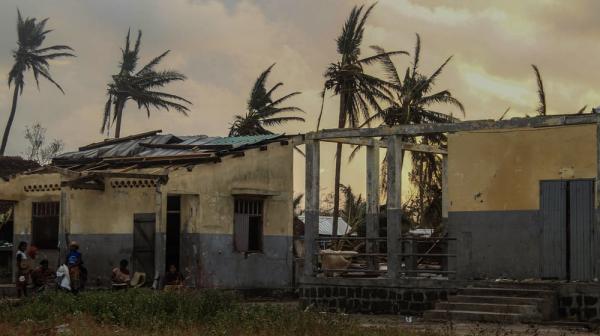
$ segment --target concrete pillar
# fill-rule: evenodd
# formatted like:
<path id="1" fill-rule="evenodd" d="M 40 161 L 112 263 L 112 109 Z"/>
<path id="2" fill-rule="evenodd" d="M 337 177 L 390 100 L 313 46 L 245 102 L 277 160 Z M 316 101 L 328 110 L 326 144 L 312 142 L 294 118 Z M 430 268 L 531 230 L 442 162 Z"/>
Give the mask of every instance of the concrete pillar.
<path id="1" fill-rule="evenodd" d="M 155 229 L 156 227 L 155 236 L 155 273 L 153 287 L 158 288 L 161 286 L 161 279 L 164 274 L 166 266 L 165 267 L 166 259 L 166 218 L 167 194 L 165 190 L 164 185 L 159 182 L 157 182 L 155 197 L 155 214 L 156 218 Z"/>
<path id="2" fill-rule="evenodd" d="M 70 187 L 62 186 L 61 188 L 60 199 L 59 222 L 59 228 L 58 247 L 59 251 L 58 262 L 59 260 L 58 266 L 65 262 L 66 256 L 68 252 L 68 245 L 69 243 L 67 238 L 69 227 L 70 227 L 69 198 Z"/>
<path id="3" fill-rule="evenodd" d="M 314 276 L 316 260 L 315 254 L 318 250 L 316 240 L 319 233 L 319 215 L 320 163 L 320 159 L 319 142 L 314 140 L 310 140 L 306 142 L 305 201 L 305 217 L 304 240 L 305 257 L 304 258 L 304 276 L 309 277 Z"/>
<path id="4" fill-rule="evenodd" d="M 401 146 L 401 136 L 391 136 L 386 140 L 388 141 L 387 158 L 387 243 L 388 265 L 388 277 L 395 278 L 399 277 L 400 265 L 400 260 L 399 255 L 401 252 L 401 247 L 399 239 L 401 235 L 401 220 L 402 216 L 401 203 L 401 176 L 403 160 Z"/>
<path id="5" fill-rule="evenodd" d="M 449 196 L 448 193 L 448 154 L 442 156 L 442 225 L 445 232 L 449 232 L 448 223 Z M 442 270 L 455 271 L 456 269 L 456 258 L 448 257 L 450 258 L 442 258 Z M 451 240 L 446 242 L 446 254 L 456 254 L 456 242 Z M 449 277 L 453 278 L 453 275 L 449 275 Z"/>
<path id="6" fill-rule="evenodd" d="M 366 163 L 366 172 L 367 176 L 366 180 L 366 200 L 367 204 L 366 215 L 366 234 L 367 238 L 379 238 L 379 145 L 376 144 L 372 146 L 367 146 Z M 378 253 L 378 245 L 377 241 L 369 240 L 367 242 L 367 253 Z M 370 258 L 370 269 L 376 269 L 375 258 Z"/>
<path id="7" fill-rule="evenodd" d="M 596 142 L 597 146 L 596 151 L 597 157 L 596 159 L 597 169 L 595 185 L 595 226 L 593 231 L 595 237 L 593 237 L 594 241 L 592 245 L 593 252 L 592 250 L 591 252 L 594 257 L 595 265 L 593 265 L 593 270 L 594 278 L 600 278 L 600 249 L 597 244 L 600 244 L 600 120 L 598 120 L 596 126 Z"/>

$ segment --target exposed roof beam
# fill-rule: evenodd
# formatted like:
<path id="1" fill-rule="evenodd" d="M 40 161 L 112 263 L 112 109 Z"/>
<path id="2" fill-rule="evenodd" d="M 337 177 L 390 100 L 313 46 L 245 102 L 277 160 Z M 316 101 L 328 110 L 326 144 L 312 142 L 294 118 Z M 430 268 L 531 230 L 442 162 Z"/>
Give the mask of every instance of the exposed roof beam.
<path id="1" fill-rule="evenodd" d="M 388 142 L 371 138 L 329 138 L 321 140 L 327 142 L 342 143 L 346 144 L 362 146 L 373 146 L 377 145 L 382 148 L 387 148 L 387 143 Z M 401 149 L 414 152 L 419 152 L 439 154 L 447 154 L 447 150 L 434 146 L 421 144 L 417 144 L 402 142 L 400 145 Z"/>
<path id="2" fill-rule="evenodd" d="M 600 121 L 600 114 L 584 114 L 580 115 L 561 115 L 543 116 L 496 121 L 494 120 L 484 120 L 466 121 L 454 123 L 439 123 L 390 126 L 383 126 L 375 128 L 349 129 L 331 129 L 307 133 L 304 137 L 308 140 L 320 140 L 336 138 L 359 137 L 383 137 L 393 135 L 402 135 L 417 136 L 421 135 L 465 131 L 525 128 L 534 128 L 596 123 Z"/>
<path id="3" fill-rule="evenodd" d="M 97 148 L 105 146 L 119 143 L 142 138 L 155 135 L 163 131 L 161 130 L 154 130 L 152 131 L 146 132 L 132 135 L 120 138 L 112 139 L 107 139 L 103 141 L 90 144 L 79 148 L 79 151 L 83 151 L 85 150 Z"/>

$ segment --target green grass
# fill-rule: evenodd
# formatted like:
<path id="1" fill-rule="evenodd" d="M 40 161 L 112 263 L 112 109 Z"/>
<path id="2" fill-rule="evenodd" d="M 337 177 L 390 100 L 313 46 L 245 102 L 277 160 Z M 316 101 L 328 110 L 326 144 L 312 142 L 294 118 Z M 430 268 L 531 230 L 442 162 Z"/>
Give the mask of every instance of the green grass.
<path id="1" fill-rule="evenodd" d="M 90 334 L 93 328 L 101 328 L 94 335 L 103 335 L 102 330 L 115 327 L 140 331 L 144 334 L 188 334 L 195 333 L 206 335 L 323 335 L 331 336 L 352 335 L 417 335 L 393 328 L 366 328 L 353 321 L 349 316 L 302 311 L 297 308 L 279 305 L 251 304 L 242 302 L 233 294 L 214 290 L 180 293 L 169 293 L 146 290 L 130 290 L 119 292 L 102 291 L 86 292 L 76 295 L 61 293 L 50 293 L 26 300 L 15 306 L 0 304 L 0 323 L 13 326 L 15 330 L 22 329 L 22 334 L 35 334 L 36 328 L 51 327 L 67 322 L 75 328 L 74 335 L 79 328 Z"/>

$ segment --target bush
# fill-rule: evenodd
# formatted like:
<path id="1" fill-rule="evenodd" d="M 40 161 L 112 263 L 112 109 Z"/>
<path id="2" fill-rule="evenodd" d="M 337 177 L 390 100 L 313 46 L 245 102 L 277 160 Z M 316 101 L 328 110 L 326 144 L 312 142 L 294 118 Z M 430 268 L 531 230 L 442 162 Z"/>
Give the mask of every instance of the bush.
<path id="1" fill-rule="evenodd" d="M 159 292 L 143 289 L 122 291 L 95 291 L 85 292 L 75 295 L 60 292 L 56 293 L 52 292 L 28 299 L 16 308 L 5 305 L 0 306 L 0 319 L 6 322 L 10 321 L 17 322 L 28 320 L 41 321 L 58 321 L 70 315 L 84 314 L 93 317 L 98 321 L 131 327 L 156 328 L 163 328 L 169 325 L 185 323 L 207 323 L 221 312 L 235 310 L 239 303 L 233 294 L 219 291 L 201 291 L 189 293 L 171 293 Z"/>

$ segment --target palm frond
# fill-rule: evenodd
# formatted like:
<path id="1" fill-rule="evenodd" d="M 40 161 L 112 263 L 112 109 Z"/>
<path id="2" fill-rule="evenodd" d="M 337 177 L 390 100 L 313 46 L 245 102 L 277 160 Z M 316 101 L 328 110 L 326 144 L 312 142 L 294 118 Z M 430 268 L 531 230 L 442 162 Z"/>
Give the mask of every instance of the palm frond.
<path id="1" fill-rule="evenodd" d="M 540 72 L 537 66 L 533 64 L 531 65 L 534 71 L 536 78 L 537 83 L 539 104 L 536 110 L 538 113 L 538 115 L 545 116 L 547 112 L 546 105 L 546 101 L 544 88 L 543 83 Z"/>

